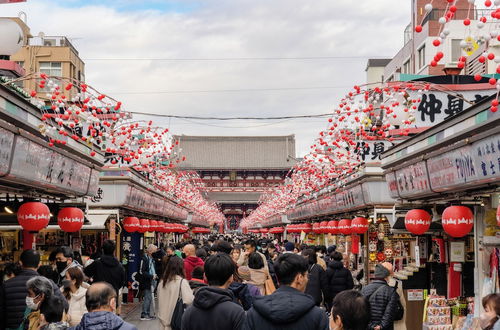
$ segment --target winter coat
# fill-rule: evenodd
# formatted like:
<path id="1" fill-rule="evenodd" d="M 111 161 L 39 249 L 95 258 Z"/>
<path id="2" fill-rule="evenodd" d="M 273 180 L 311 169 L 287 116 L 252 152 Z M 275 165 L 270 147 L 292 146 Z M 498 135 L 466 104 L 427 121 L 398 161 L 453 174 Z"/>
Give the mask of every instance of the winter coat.
<path id="1" fill-rule="evenodd" d="M 325 261 L 322 257 L 317 256 L 317 264 L 322 267 L 322 268 L 325 272 L 327 269 L 327 265 Z"/>
<path id="2" fill-rule="evenodd" d="M 68 314 L 67 312 L 69 324 L 71 326 L 75 326 L 79 324 L 84 314 L 88 312 L 85 304 L 86 300 L 85 297 L 87 289 L 82 287 L 81 287 L 74 293 L 70 292 L 69 307 Z"/>
<path id="3" fill-rule="evenodd" d="M 369 300 L 371 307 L 371 318 L 369 326 L 372 330 L 375 326 L 380 325 L 383 330 L 394 330 L 394 321 L 397 305 L 400 298 L 399 296 L 393 287 L 389 286 L 385 280 L 374 280 L 374 281 L 362 289 L 361 292 Z"/>
<path id="4" fill-rule="evenodd" d="M 140 290 L 144 290 L 146 289 L 150 290 L 152 285 L 153 275 L 151 275 L 149 258 L 147 255 L 143 255 L 140 265 L 139 270 L 140 277 L 139 286 Z"/>
<path id="5" fill-rule="evenodd" d="M 305 293 L 313 297 L 315 302 L 316 306 L 320 306 L 321 302 L 323 301 L 323 297 L 325 297 L 325 301 L 329 300 L 328 282 L 327 281 L 326 273 L 321 266 L 317 264 L 312 264 L 309 269 L 308 282 L 305 291 Z"/>
<path id="6" fill-rule="evenodd" d="M 77 267 L 83 272 L 83 266 L 79 264 L 76 260 L 73 260 L 71 264 L 64 269 L 60 274 L 59 272 L 59 280 L 57 284 L 60 285 L 61 285 L 63 279 L 64 280 L 66 277 L 66 273 L 68 269 L 72 268 Z"/>
<path id="7" fill-rule="evenodd" d="M 17 328 L 21 323 L 24 317 L 24 313 L 26 309 L 26 300 L 27 292 L 26 283 L 31 278 L 40 275 L 35 270 L 27 269 L 23 269 L 20 274 L 6 281 L 0 289 L 0 329 L 9 328 Z M 54 290 L 54 294 L 59 296 L 62 299 L 65 309 L 69 308 L 66 300 L 55 283 L 51 281 Z"/>
<path id="8" fill-rule="evenodd" d="M 243 330 L 250 330 L 285 329 L 290 330 L 328 330 L 328 319 L 326 314 L 323 310 L 316 306 L 312 297 L 289 286 L 283 285 L 271 295 L 255 298 L 253 307 L 247 313 L 247 317 Z"/>
<path id="9" fill-rule="evenodd" d="M 163 281 L 160 281 L 157 289 L 158 297 L 158 316 L 163 330 L 172 330 L 170 325 L 173 313 L 178 299 L 180 285 L 181 287 L 181 292 L 183 303 L 187 305 L 192 304 L 194 297 L 193 293 L 189 285 L 188 281 L 177 275 L 172 281 L 168 282 L 163 287 Z"/>
<path id="10" fill-rule="evenodd" d="M 75 327 L 69 328 L 72 330 L 138 330 L 135 326 L 131 324 L 126 322 L 114 313 L 105 311 L 100 311 L 96 312 L 90 312 L 85 314 L 82 319 L 80 323 Z"/>
<path id="11" fill-rule="evenodd" d="M 239 267 L 244 266 L 248 266 L 248 256 L 247 254 L 242 252 L 238 260 L 237 265 Z M 256 251 L 262 258 L 263 259 L 264 267 L 267 272 L 269 272 L 269 266 L 265 255 L 257 251 Z"/>
<path id="12" fill-rule="evenodd" d="M 199 280 L 199 279 L 192 278 L 189 282 L 189 285 L 194 294 L 198 291 L 199 288 L 209 286 L 203 280 Z"/>
<path id="13" fill-rule="evenodd" d="M 40 330 L 65 330 L 69 328 L 69 326 L 67 322 L 54 322 L 40 327 Z"/>
<path id="14" fill-rule="evenodd" d="M 268 273 L 264 270 L 266 268 L 256 269 L 249 268 L 250 274 L 250 280 L 245 282 L 246 283 L 250 284 L 256 287 L 260 290 L 260 295 L 265 295 L 266 293 L 265 286 L 265 282 L 268 277 Z"/>
<path id="15" fill-rule="evenodd" d="M 337 294 L 345 290 L 351 290 L 354 286 L 353 278 L 351 272 L 345 268 L 342 262 L 333 260 L 329 264 L 326 273 L 327 280 L 328 286 L 328 304 L 330 304 Z"/>
<path id="16" fill-rule="evenodd" d="M 197 267 L 204 267 L 204 263 L 202 259 L 198 257 L 194 256 L 191 256 L 184 259 L 184 267 L 186 275 L 186 280 L 191 280 L 192 276 L 192 271 Z"/>
<path id="17" fill-rule="evenodd" d="M 241 329 L 245 320 L 245 313 L 242 307 L 234 301 L 234 297 L 231 291 L 209 286 L 198 290 L 196 294 L 192 305 L 184 312 L 181 329 L 184 330 L 237 330 Z"/>
<path id="18" fill-rule="evenodd" d="M 103 255 L 88 266 L 84 270 L 86 276 L 93 279 L 93 282 L 106 282 L 112 285 L 118 295 L 119 290 L 126 284 L 126 276 L 124 268 L 118 260 L 114 256 L 110 255 Z"/>
<path id="19" fill-rule="evenodd" d="M 162 249 L 158 249 L 157 251 L 152 254 L 152 256 L 154 260 L 156 273 L 158 274 L 158 277 L 161 277 L 162 273 L 163 275 L 162 262 L 163 258 L 166 254 L 166 252 Z"/>
<path id="20" fill-rule="evenodd" d="M 249 310 L 252 306 L 254 297 L 261 296 L 261 293 L 259 288 L 253 285 L 249 284 L 236 282 L 232 282 L 229 287 L 234 296 L 244 309 L 245 310 Z"/>

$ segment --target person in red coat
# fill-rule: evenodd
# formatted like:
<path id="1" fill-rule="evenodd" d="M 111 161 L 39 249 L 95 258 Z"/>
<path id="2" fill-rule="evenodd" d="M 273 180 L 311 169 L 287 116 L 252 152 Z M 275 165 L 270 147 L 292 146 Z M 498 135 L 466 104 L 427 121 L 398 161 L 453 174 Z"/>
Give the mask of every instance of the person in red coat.
<path id="1" fill-rule="evenodd" d="M 191 244 L 187 244 L 183 249 L 183 252 L 186 256 L 184 260 L 184 267 L 187 281 L 192 279 L 192 271 L 197 267 L 204 267 L 204 263 L 202 259 L 196 256 L 196 251 L 195 246 Z"/>

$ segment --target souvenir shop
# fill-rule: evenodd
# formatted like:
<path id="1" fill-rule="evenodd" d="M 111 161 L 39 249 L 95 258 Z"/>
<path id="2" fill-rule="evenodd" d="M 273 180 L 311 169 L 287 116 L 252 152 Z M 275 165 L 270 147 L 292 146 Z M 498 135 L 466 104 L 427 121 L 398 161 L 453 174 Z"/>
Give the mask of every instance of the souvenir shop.
<path id="1" fill-rule="evenodd" d="M 500 292 L 498 282 L 498 254 L 500 229 L 497 216 L 500 169 L 500 116 L 490 111 L 490 99 L 476 105 L 459 114 L 396 146 L 383 154 L 382 164 L 391 196 L 398 200 L 395 223 L 391 223 L 392 232 L 404 242 L 407 258 L 401 262 L 416 266 L 401 273 L 408 306 L 407 323 L 408 329 L 477 329 L 481 307 L 481 299 L 489 293 Z"/>

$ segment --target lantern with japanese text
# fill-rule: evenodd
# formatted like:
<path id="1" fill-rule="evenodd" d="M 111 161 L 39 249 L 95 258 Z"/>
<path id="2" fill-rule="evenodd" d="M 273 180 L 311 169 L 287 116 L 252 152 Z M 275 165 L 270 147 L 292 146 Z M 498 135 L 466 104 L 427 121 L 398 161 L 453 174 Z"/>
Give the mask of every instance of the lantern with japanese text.
<path id="1" fill-rule="evenodd" d="M 312 224 L 310 223 L 303 223 L 301 227 L 301 231 L 305 232 L 306 234 L 311 232 L 312 230 Z"/>
<path id="2" fill-rule="evenodd" d="M 274 228 L 273 229 L 273 234 L 282 234 L 284 232 L 284 228 L 282 227 L 276 227 Z"/>
<path id="3" fill-rule="evenodd" d="M 462 237 L 466 235 L 471 231 L 473 227 L 474 217 L 472 212 L 469 207 L 463 206 L 450 206 L 443 211 L 442 218 L 442 223 L 444 231 L 449 235 L 456 238 Z"/>
<path id="4" fill-rule="evenodd" d="M 152 232 L 158 232 L 160 228 L 158 227 L 160 227 L 158 223 L 158 221 L 154 220 L 150 220 L 150 227 L 149 231 Z"/>
<path id="5" fill-rule="evenodd" d="M 23 228 L 23 230 L 30 231 L 38 231 L 44 228 L 48 225 L 50 218 L 50 211 L 47 205 L 40 202 L 28 202 L 21 205 L 18 210 L 17 214 L 17 218 L 19 223 Z"/>
<path id="6" fill-rule="evenodd" d="M 368 229 L 368 219 L 367 219 L 363 217 L 356 217 L 352 220 L 351 225 L 352 233 L 357 234 L 364 234 Z"/>
<path id="7" fill-rule="evenodd" d="M 415 235 L 421 235 L 425 233 L 430 227 L 431 221 L 431 215 L 424 210 L 420 209 L 414 209 L 407 212 L 405 216 L 405 226 L 407 230 L 411 233 Z"/>
<path id="8" fill-rule="evenodd" d="M 138 231 L 140 227 L 140 222 L 138 218 L 134 217 L 125 217 L 122 222 L 124 230 L 130 233 Z"/>
<path id="9" fill-rule="evenodd" d="M 322 233 L 322 231 L 320 227 L 320 223 L 317 222 L 313 224 L 312 231 L 317 234 L 318 234 Z"/>
<path id="10" fill-rule="evenodd" d="M 144 233 L 150 231 L 150 221 L 147 219 L 140 219 L 140 225 L 138 231 L 140 233 Z"/>
<path id="11" fill-rule="evenodd" d="M 328 233 L 328 221 L 324 221 L 320 222 L 320 229 L 321 233 Z"/>
<path id="12" fill-rule="evenodd" d="M 81 209 L 73 207 L 68 207 L 60 210 L 57 218 L 59 227 L 66 232 L 75 232 L 79 231 L 82 227 L 84 222 L 84 213 Z"/>
<path id="13" fill-rule="evenodd" d="M 352 232 L 351 225 L 351 220 L 349 219 L 341 219 L 338 224 L 338 228 L 341 234 L 346 235 L 352 234 L 350 233 Z"/>
<path id="14" fill-rule="evenodd" d="M 335 235 L 340 233 L 338 229 L 338 221 L 334 220 L 332 220 L 328 222 L 328 233 Z"/>

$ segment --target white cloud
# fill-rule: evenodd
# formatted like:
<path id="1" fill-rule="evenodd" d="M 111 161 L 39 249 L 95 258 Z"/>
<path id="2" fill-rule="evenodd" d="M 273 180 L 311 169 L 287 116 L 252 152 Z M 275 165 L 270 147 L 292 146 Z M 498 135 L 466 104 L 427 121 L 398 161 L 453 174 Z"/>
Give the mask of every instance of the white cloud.
<path id="1" fill-rule="evenodd" d="M 66 35 L 72 39 L 82 58 L 212 58 L 245 57 L 360 56 L 393 55 L 402 47 L 403 30 L 410 19 L 409 3 L 405 1 L 374 0 L 211 0 L 201 1 L 194 11 L 181 13 L 150 10 L 140 11 L 120 11 L 104 6 L 84 6 L 80 8 L 62 8 L 57 1 L 29 1 L 23 4 L 0 6 L 2 16 L 16 15 L 19 10 L 26 11 L 33 35 L 43 30 L 46 35 Z M 365 58 L 348 59 L 257 61 L 86 61 L 86 81 L 104 93 L 121 92 L 299 87 L 350 86 L 364 82 Z M 175 114 L 223 116 L 256 115 L 308 114 L 329 112 L 347 89 L 332 89 L 283 91 L 137 95 L 131 94 L 116 94 L 128 110 Z M 193 125 L 179 120 L 171 120 L 171 129 L 175 134 L 240 135 L 259 135 L 296 134 L 299 154 L 303 154 L 321 129 L 325 127 L 327 120 L 301 121 L 290 121 L 270 126 L 248 128 L 222 129 L 218 127 Z M 252 126 L 262 124 L 241 122 L 209 123 L 226 126 Z M 167 125 L 169 120 L 160 120 Z"/>

